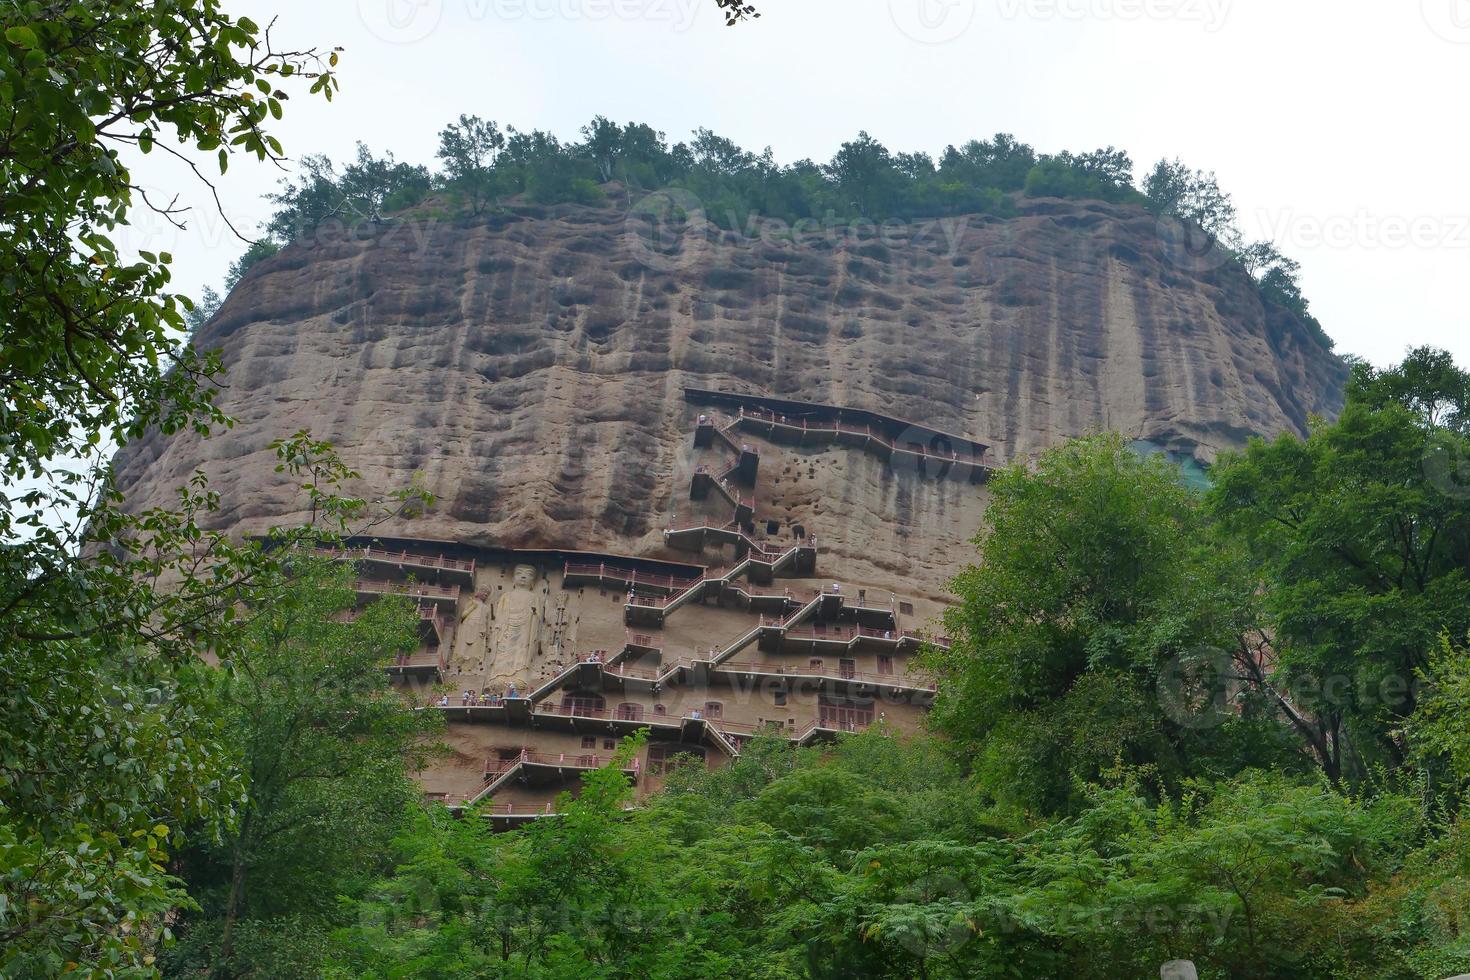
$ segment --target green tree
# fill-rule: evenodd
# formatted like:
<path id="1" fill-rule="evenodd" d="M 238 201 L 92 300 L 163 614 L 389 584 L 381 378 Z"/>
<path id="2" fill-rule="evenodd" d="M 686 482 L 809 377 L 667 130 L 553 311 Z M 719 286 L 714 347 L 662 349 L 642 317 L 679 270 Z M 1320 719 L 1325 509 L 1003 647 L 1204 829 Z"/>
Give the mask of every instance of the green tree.
<path id="1" fill-rule="evenodd" d="M 203 289 L 200 298 L 188 312 L 185 317 L 185 321 L 191 334 L 197 334 L 218 311 L 222 303 L 222 297 L 211 287 L 206 285 Z"/>
<path id="2" fill-rule="evenodd" d="M 1206 703 L 1195 705 L 1190 688 L 1197 667 L 1227 666 L 1249 603 L 1250 582 L 1210 540 L 1207 520 L 1176 469 L 1160 456 L 1140 456 L 1115 434 L 1074 441 L 1046 452 L 1033 469 L 1018 464 L 995 477 L 983 531 L 976 539 L 981 561 L 960 574 L 951 585 L 960 602 L 944 619 L 954 643 L 949 651 L 932 650 L 926 659 L 943 681 L 931 722 L 971 757 L 982 787 L 998 801 L 1028 815 L 1062 812 L 1078 802 L 1074 779 L 1094 780 L 1119 763 L 1151 767 L 1167 783 L 1200 771 L 1227 774 L 1257 755 L 1278 753 L 1274 724 L 1247 701 L 1222 705 L 1212 700 L 1219 679 L 1206 677 Z"/>
<path id="3" fill-rule="evenodd" d="M 886 212 L 900 179 L 900 174 L 890 153 L 884 146 L 865 132 L 860 132 L 854 140 L 843 143 L 828 166 L 827 171 L 837 190 L 847 201 L 848 207 L 865 216 L 881 215 Z"/>
<path id="4" fill-rule="evenodd" d="M 0 44 L 0 102 L 9 107 L 0 139 L 8 165 L 0 182 L 0 273 L 7 282 L 3 368 L 0 378 L 6 409 L 5 476 L 38 475 L 48 457 L 84 453 L 89 435 L 121 426 L 134 435 L 155 422 L 177 427 L 205 409 L 197 383 L 212 365 L 177 341 L 188 301 L 167 292 L 169 255 L 143 252 L 136 261 L 125 261 L 108 235 L 138 203 L 173 214 L 137 189 L 120 154 L 123 148 L 174 153 L 174 143 L 216 155 L 222 174 L 233 152 L 278 161 L 282 148 L 266 127 L 282 114 L 283 87 L 298 81 L 330 99 L 337 79 L 316 52 L 274 50 L 254 21 L 229 18 L 213 0 L 180 0 L 143 7 L 117 0 L 70 6 L 14 0 L 6 4 L 4 44 Z"/>
<path id="5" fill-rule="evenodd" d="M 338 172 L 335 164 L 325 156 L 315 155 L 303 158 L 301 172 L 296 179 L 283 180 L 280 191 L 270 196 L 279 208 L 266 228 L 279 241 L 291 242 L 313 231 L 329 220 L 380 223 L 388 212 L 412 206 L 423 199 L 430 187 L 430 177 L 426 168 L 397 162 L 390 151 L 378 158 L 363 142 L 357 142 L 355 158 Z"/>
<path id="6" fill-rule="evenodd" d="M 143 5 L 114 0 L 72 5 L 13 0 L 5 4 L 0 76 L 4 168 L 0 178 L 0 277 L 7 283 L 0 360 L 0 464 L 11 487 L 0 507 L 0 865 L 0 972 L 12 975 L 146 971 L 171 910 L 185 901 L 163 860 L 181 825 L 226 822 L 240 791 L 220 747 L 196 656 L 212 647 L 230 650 L 229 627 L 238 601 L 270 595 L 276 563 L 261 550 L 199 529 L 217 501 L 200 480 L 183 489 L 175 508 L 125 514 L 109 484 L 103 449 L 156 430 L 205 429 L 222 421 L 211 400 L 218 361 L 183 342 L 189 301 L 168 291 L 171 256 L 146 252 L 126 260 L 109 235 L 141 206 L 178 217 L 135 185 L 122 152 L 206 153 L 222 172 L 239 155 L 278 161 L 283 150 L 269 130 L 290 89 L 332 97 L 336 55 L 277 49 L 254 21 L 227 16 L 213 0 L 179 0 Z M 282 444 L 282 469 L 298 477 L 315 470 L 324 521 L 352 510 L 331 496 L 341 473 L 323 445 L 300 437 Z"/>
<path id="7" fill-rule="evenodd" d="M 268 236 L 252 242 L 244 253 L 230 265 L 225 277 L 224 286 L 227 294 L 233 290 L 240 280 L 256 263 L 277 253 L 281 247 Z"/>
<path id="8" fill-rule="evenodd" d="M 1011 134 L 1002 133 L 987 141 L 970 141 L 957 148 L 949 145 L 941 157 L 939 168 L 941 177 L 947 182 L 963 184 L 978 188 L 993 188 L 1007 192 L 1020 191 L 1024 186 L 1028 175 L 1038 161 L 1032 146 L 1016 141 Z"/>
<path id="9" fill-rule="evenodd" d="M 343 198 L 335 165 L 325 154 L 307 154 L 301 158 L 292 177 L 282 179 L 277 192 L 267 195 L 276 208 L 265 230 L 272 245 L 288 244 L 309 233 L 323 223 L 342 214 Z M 248 250 L 239 262 L 245 267 L 249 267 L 251 254 Z"/>
<path id="10" fill-rule="evenodd" d="M 573 152 L 552 134 L 539 130 L 523 132 L 510 127 L 500 159 L 516 187 L 538 203 L 559 203 L 564 202 L 597 203 L 602 197 L 595 180 L 597 170 L 590 160 Z"/>
<path id="11" fill-rule="evenodd" d="M 1403 762 L 1403 745 L 1394 733 L 1416 708 L 1415 677 L 1427 670 L 1442 633 L 1460 636 L 1470 631 L 1470 499 L 1456 469 L 1470 454 L 1467 436 L 1445 425 L 1465 376 L 1428 352 L 1418 352 L 1400 367 L 1382 373 L 1360 365 L 1350 382 L 1344 412 L 1334 424 L 1318 422 L 1305 440 L 1286 435 L 1270 443 L 1255 439 L 1244 452 L 1221 459 L 1210 496 L 1212 511 L 1248 548 L 1260 576 L 1273 646 L 1274 676 L 1314 733 L 1311 746 L 1325 772 L 1334 780 L 1382 761 Z"/>
<path id="12" fill-rule="evenodd" d="M 615 123 L 603 116 L 599 115 L 580 130 L 584 139 L 582 147 L 587 156 L 595 163 L 600 181 L 605 183 L 613 180 L 623 138 L 622 129 Z"/>
<path id="13" fill-rule="evenodd" d="M 246 791 L 233 824 L 217 842 L 192 848 L 181 861 L 191 892 L 202 905 L 202 915 L 185 919 L 183 947 L 173 961 L 181 968 L 188 962 L 208 963 L 214 976 L 260 975 L 258 959 L 274 934 L 289 933 L 330 917 L 339 899 L 380 872 L 391 841 L 405 826 L 409 805 L 419 794 L 406 772 L 422 768 L 428 757 L 424 740 L 439 719 L 431 713 L 411 710 L 409 701 L 390 687 L 383 668 L 393 657 L 418 647 L 417 619 L 408 601 L 380 601 L 345 619 L 354 602 L 350 568 L 321 568 L 304 559 L 292 565 L 293 582 L 269 606 L 254 610 L 243 624 L 239 647 L 217 673 L 221 739 L 239 767 Z"/>
<path id="14" fill-rule="evenodd" d="M 552 977 L 587 973 L 609 977 L 736 976 L 719 947 L 718 923 L 700 920 L 697 903 L 711 888 L 702 871 L 683 861 L 659 825 L 629 821 L 624 811 L 632 790 L 621 765 L 642 743 L 642 736 L 626 740 L 607 768 L 585 775 L 577 792 L 564 794 L 557 801 L 558 818 L 542 820 L 519 832 L 495 836 L 473 814 L 456 825 L 422 820 L 412 838 L 402 841 L 406 859 L 363 903 L 359 923 L 336 934 L 334 975 L 361 977 L 420 977 L 508 975 Z"/>
<path id="15" fill-rule="evenodd" d="M 496 157 L 505 144 L 505 138 L 495 122 L 462 114 L 457 123 L 451 123 L 441 131 L 437 156 L 443 163 L 445 176 L 450 184 L 463 195 L 473 215 L 481 214 L 488 202 L 496 202 L 494 165 Z"/>
<path id="16" fill-rule="evenodd" d="M 1470 653 L 1462 646 L 1454 644 L 1446 634 L 1441 637 L 1439 647 L 1430 653 L 1422 678 L 1431 681 L 1418 704 L 1408 729 L 1420 762 L 1432 772 L 1444 764 L 1439 778 L 1447 778 L 1457 792 L 1470 782 Z"/>
<path id="17" fill-rule="evenodd" d="M 1015 922 L 1034 934 L 1030 942 L 1056 944 L 1065 959 L 1054 968 L 1059 975 L 1100 978 L 1152 974 L 1165 959 L 1193 958 L 1205 977 L 1333 977 L 1346 975 L 1341 912 L 1345 904 L 1363 899 L 1370 883 L 1396 870 L 1419 830 L 1419 818 L 1409 800 L 1388 794 L 1372 802 L 1348 799 L 1327 786 L 1301 782 L 1275 773 L 1250 772 L 1221 782 L 1193 781 L 1156 803 L 1136 785 L 1089 789 L 1087 805 L 1073 818 L 1042 828 L 1023 843 L 1008 876 L 1014 890 L 1007 899 Z"/>
<path id="18" fill-rule="evenodd" d="M 1355 363 L 1353 370 L 1353 397 L 1358 404 L 1377 409 L 1398 405 L 1408 410 L 1432 432 L 1444 431 L 1461 435 L 1470 434 L 1470 373 L 1456 365 L 1450 352 L 1427 347 L 1409 349 L 1402 362 L 1387 369 L 1377 369 L 1364 362 Z"/>
<path id="19" fill-rule="evenodd" d="M 1173 216 L 1197 226 L 1233 252 L 1241 248 L 1241 237 L 1237 227 L 1237 213 L 1231 197 L 1221 189 L 1214 172 L 1192 171 L 1178 158 L 1172 161 L 1160 160 L 1144 181 L 1143 192 L 1149 209 L 1156 214 Z"/>
<path id="20" fill-rule="evenodd" d="M 233 821 L 244 787 L 223 745 L 212 674 L 202 661 L 207 654 L 229 661 L 239 648 L 238 607 L 273 604 L 289 587 L 279 555 L 303 542 L 328 541 L 367 511 L 367 503 L 340 495 L 341 484 L 361 478 L 338 461 L 327 445 L 300 434 L 276 445 L 281 473 L 306 485 L 304 506 L 316 516 L 307 527 L 273 529 L 263 541 L 234 542 L 226 532 L 202 530 L 219 504 L 200 476 L 183 491 L 176 508 L 129 514 L 107 488 L 76 493 L 72 524 L 38 522 L 30 538 L 9 548 L 0 567 L 6 605 L 0 675 L 0 729 L 6 738 L 0 764 L 0 835 L 7 851 L 0 915 L 0 973 L 50 975 L 70 961 L 98 970 L 138 968 L 153 962 L 155 944 L 167 934 L 168 910 L 188 903 L 161 859 L 164 840 L 178 844 L 186 826 L 204 834 L 220 833 Z M 75 478 L 79 484 L 106 474 L 99 466 Z"/>
<path id="21" fill-rule="evenodd" d="M 1064 151 L 1058 154 L 1043 156 L 1026 176 L 1024 189 L 1027 196 L 1037 197 L 1044 196 L 1080 199 L 1091 199 L 1119 202 L 1137 198 L 1137 193 L 1132 186 L 1132 162 L 1127 153 L 1111 147 L 1080 154 Z"/>

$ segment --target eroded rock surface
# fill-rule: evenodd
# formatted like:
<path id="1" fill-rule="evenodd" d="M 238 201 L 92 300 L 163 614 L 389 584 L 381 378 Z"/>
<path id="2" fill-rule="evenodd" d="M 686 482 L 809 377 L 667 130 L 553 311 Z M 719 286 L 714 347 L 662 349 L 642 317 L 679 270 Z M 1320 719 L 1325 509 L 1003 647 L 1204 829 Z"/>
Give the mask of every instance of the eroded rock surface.
<path id="1" fill-rule="evenodd" d="M 694 407 L 683 399 L 686 385 L 869 409 L 988 442 L 998 462 L 1023 458 L 1067 437 L 1106 427 L 1205 459 L 1255 433 L 1302 432 L 1313 412 L 1332 416 L 1340 405 L 1347 368 L 1289 313 L 1265 306 L 1239 269 L 1175 254 L 1151 216 L 1135 208 L 1041 200 L 1010 219 L 975 217 L 865 233 L 665 234 L 654 248 L 619 207 L 526 209 L 476 222 L 414 221 L 294 245 L 250 271 L 196 342 L 222 351 L 230 375 L 219 402 L 238 425 L 213 439 L 149 437 L 119 454 L 118 477 L 134 506 L 164 505 L 198 467 L 225 499 L 218 523 L 249 531 L 301 515 L 301 501 L 275 472 L 270 441 L 304 428 L 337 444 L 373 494 L 406 485 L 416 472 L 440 500 L 433 513 L 382 533 L 504 547 L 561 548 L 668 557 L 661 530 L 700 515 L 688 498 Z M 984 489 L 903 472 L 862 451 L 785 449 L 762 458 L 756 517 L 804 522 L 853 578 L 932 595 L 973 552 L 965 542 L 979 525 Z"/>

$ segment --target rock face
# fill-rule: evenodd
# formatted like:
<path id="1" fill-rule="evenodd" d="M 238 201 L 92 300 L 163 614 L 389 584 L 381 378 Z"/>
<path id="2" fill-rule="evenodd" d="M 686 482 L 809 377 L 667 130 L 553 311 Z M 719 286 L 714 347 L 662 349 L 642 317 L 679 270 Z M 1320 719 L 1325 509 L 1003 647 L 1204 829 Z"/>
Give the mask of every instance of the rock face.
<path id="1" fill-rule="evenodd" d="M 299 242 L 253 268 L 195 342 L 221 351 L 229 373 L 219 403 L 238 425 L 213 439 L 151 437 L 127 447 L 117 461 L 120 483 L 134 506 L 164 505 L 198 467 L 224 497 L 219 523 L 248 531 L 300 516 L 301 502 L 274 472 L 270 441 L 303 428 L 335 442 L 372 494 L 407 485 L 415 472 L 440 501 L 431 513 L 380 533 L 505 548 L 558 548 L 690 560 L 666 548 L 663 529 L 707 516 L 689 498 L 694 413 L 683 389 L 695 387 L 869 410 L 988 443 L 992 462 L 1016 461 L 1067 437 L 1106 427 L 1205 460 L 1253 435 L 1303 431 L 1313 412 L 1332 416 L 1340 406 L 1347 368 L 1289 313 L 1263 305 L 1251 281 L 1235 267 L 1179 253 L 1142 210 L 1095 203 L 1032 201 L 1013 218 L 970 217 L 891 228 L 751 228 L 724 234 L 694 219 L 674 227 L 635 207 L 524 209 L 480 221 L 411 220 Z M 948 575 L 974 554 L 966 542 L 980 524 L 984 487 L 914 474 L 861 450 L 830 446 L 790 450 L 761 466 L 755 521 L 803 522 L 857 579 L 937 598 Z"/>

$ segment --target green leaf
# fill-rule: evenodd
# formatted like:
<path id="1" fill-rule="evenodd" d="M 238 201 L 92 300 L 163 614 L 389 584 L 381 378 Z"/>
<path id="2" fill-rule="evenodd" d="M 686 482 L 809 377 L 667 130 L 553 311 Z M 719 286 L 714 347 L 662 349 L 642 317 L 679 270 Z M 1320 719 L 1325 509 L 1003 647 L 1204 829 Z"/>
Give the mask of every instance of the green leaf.
<path id="1" fill-rule="evenodd" d="M 5 33 L 6 40 L 18 46 L 29 49 L 34 48 L 38 45 L 38 38 L 31 28 L 23 25 L 6 28 Z"/>

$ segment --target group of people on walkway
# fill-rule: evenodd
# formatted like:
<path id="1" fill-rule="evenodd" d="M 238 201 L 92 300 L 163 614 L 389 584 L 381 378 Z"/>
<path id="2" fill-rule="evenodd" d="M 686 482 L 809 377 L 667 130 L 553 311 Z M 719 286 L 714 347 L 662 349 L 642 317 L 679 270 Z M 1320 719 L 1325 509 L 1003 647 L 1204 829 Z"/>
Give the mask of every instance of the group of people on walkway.
<path id="1" fill-rule="evenodd" d="M 499 706 L 506 700 L 517 700 L 520 696 L 515 685 L 510 684 L 503 695 L 485 690 L 475 692 L 469 689 L 464 689 L 461 693 L 460 705 L 465 707 L 474 706 Z M 437 706 L 444 707 L 452 706 L 449 693 L 443 693 L 437 700 Z"/>

